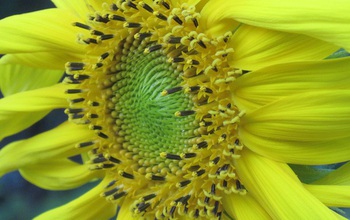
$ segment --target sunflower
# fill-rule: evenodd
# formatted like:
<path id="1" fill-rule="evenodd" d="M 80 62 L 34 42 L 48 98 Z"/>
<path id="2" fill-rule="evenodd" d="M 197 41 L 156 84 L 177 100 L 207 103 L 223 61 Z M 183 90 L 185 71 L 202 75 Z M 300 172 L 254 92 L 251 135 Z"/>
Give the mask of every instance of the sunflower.
<path id="1" fill-rule="evenodd" d="M 325 176 L 309 182 L 302 181 L 288 164 L 317 165 L 344 162 L 350 160 L 350 89 L 350 58 L 324 59 L 340 48 L 350 49 L 349 0 L 322 1 L 308 0 L 284 1 L 228 0 L 167 0 L 144 1 L 132 0 L 54 0 L 55 8 L 9 17 L 0 21 L 0 52 L 6 55 L 1 58 L 1 89 L 6 98 L 0 99 L 1 139 L 26 128 L 54 109 L 64 108 L 68 117 L 67 121 L 52 129 L 27 139 L 13 142 L 0 151 L 0 175 L 17 170 L 29 181 L 45 189 L 56 190 L 71 189 L 91 181 L 100 180 L 97 186 L 72 202 L 39 215 L 36 219 L 111 219 L 119 206 L 118 219 L 345 219 L 329 207 L 350 207 L 349 163 Z M 84 163 L 75 163 L 69 158 L 80 154 Z M 58 82 L 64 69 L 65 73 L 63 82 Z"/>

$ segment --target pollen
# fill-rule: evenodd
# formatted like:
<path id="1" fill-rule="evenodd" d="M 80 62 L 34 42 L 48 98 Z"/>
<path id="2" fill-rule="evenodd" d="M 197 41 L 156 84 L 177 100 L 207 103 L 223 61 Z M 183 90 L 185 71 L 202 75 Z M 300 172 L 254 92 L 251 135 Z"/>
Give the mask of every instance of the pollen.
<path id="1" fill-rule="evenodd" d="M 142 1 L 117 1 L 111 5 L 104 4 L 103 10 L 89 16 L 89 20 L 86 24 L 78 22 L 72 24 L 82 31 L 77 41 L 86 45 L 89 54 L 96 54 L 95 58 L 87 58 L 80 62 L 71 62 L 66 64 L 67 77 L 65 81 L 70 88 L 66 91 L 70 96 L 70 107 L 65 111 L 71 121 L 95 132 L 96 136 L 77 145 L 78 148 L 89 148 L 91 170 L 104 170 L 113 180 L 100 195 L 112 202 L 122 198 L 133 201 L 129 211 L 136 217 L 147 219 L 177 219 L 183 216 L 202 219 L 220 219 L 223 211 L 221 198 L 230 192 L 244 194 L 245 190 L 236 174 L 234 165 L 243 146 L 239 140 L 237 131 L 241 118 L 245 114 L 233 102 L 231 83 L 244 71 L 231 67 L 227 60 L 227 55 L 235 51 L 226 44 L 232 33 L 227 33 L 215 37 L 207 35 L 200 22 L 200 17 L 194 6 L 166 1 L 154 1 L 149 4 Z"/>

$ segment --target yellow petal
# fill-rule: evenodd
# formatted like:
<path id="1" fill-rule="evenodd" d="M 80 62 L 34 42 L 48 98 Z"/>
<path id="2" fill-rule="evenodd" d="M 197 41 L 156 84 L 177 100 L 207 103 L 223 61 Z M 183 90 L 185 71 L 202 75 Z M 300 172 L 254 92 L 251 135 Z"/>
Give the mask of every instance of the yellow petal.
<path id="1" fill-rule="evenodd" d="M 350 70 L 350 58 L 343 58 L 339 59 L 308 62 L 297 62 L 280 64 L 271 66 L 251 72 L 237 79 L 233 84 L 232 89 L 236 103 L 239 107 L 248 111 L 252 110 L 276 100 L 290 95 L 317 90 L 336 89 L 349 89 L 350 79 L 349 68 Z"/>
<path id="2" fill-rule="evenodd" d="M 0 89 L 3 95 L 6 96 L 16 93 L 24 91 L 31 90 L 48 86 L 55 84 L 59 81 L 63 74 L 63 71 L 59 70 L 40 69 L 34 68 L 29 67 L 16 64 L 11 65 L 0 65 Z"/>
<path id="3" fill-rule="evenodd" d="M 248 148 L 262 155 L 281 161 L 290 163 L 313 164 L 325 164 L 345 161 L 350 159 L 350 149 L 348 145 L 350 138 L 350 91 L 346 90 L 327 90 L 325 91 L 303 93 L 287 97 L 260 108 L 246 115 L 241 121 L 240 133 L 242 141 Z"/>
<path id="4" fill-rule="evenodd" d="M 83 19 L 86 19 L 88 15 L 89 12 L 86 0 L 52 0 L 52 1 L 58 9 L 59 8 L 64 9 L 71 12 L 73 14 Z"/>
<path id="5" fill-rule="evenodd" d="M 327 185 L 326 185 L 304 185 L 305 188 L 318 199 L 323 203 L 328 206 L 333 207 L 350 207 L 350 186 Z"/>
<path id="6" fill-rule="evenodd" d="M 225 195 L 223 199 L 223 205 L 225 210 L 230 216 L 234 216 L 236 220 L 237 219 L 261 220 L 265 220 L 271 219 L 271 218 L 261 206 L 250 194 L 242 195 L 237 194 L 233 193 L 234 194 Z"/>
<path id="7" fill-rule="evenodd" d="M 89 149 L 81 149 L 75 148 L 75 145 L 80 142 L 85 141 L 94 136 L 93 132 L 84 126 L 79 126 L 75 124 L 67 122 L 53 129 L 35 136 L 31 138 L 24 140 L 13 142 L 4 147 L 0 152 L 0 176 L 8 172 L 27 166 L 58 158 L 64 158 L 79 154 L 88 150 Z"/>
<path id="8" fill-rule="evenodd" d="M 79 54 L 73 54 L 58 52 L 51 51 L 49 52 L 42 52 L 24 53 L 8 54 L 3 56 L 0 60 L 0 64 L 19 64 L 28 66 L 43 69 L 41 68 L 54 69 L 61 70 L 61 71 L 65 69 L 65 64 L 68 62 L 81 62 L 83 55 Z"/>
<path id="9" fill-rule="evenodd" d="M 328 184 L 335 185 L 345 185 L 350 186 L 350 162 L 348 162 L 343 165 L 330 173 L 326 176 L 314 182 L 313 183 L 313 184 L 328 185 Z"/>
<path id="10" fill-rule="evenodd" d="M 234 48 L 234 53 L 230 54 L 231 65 L 237 68 L 248 70 L 255 70 L 259 68 L 269 66 L 280 63 L 298 61 L 317 60 L 321 60 L 333 53 L 338 49 L 338 47 L 304 35 L 288 33 L 270 30 L 247 25 L 241 25 L 234 33 L 229 42 L 230 47 Z"/>
<path id="11" fill-rule="evenodd" d="M 40 52 L 54 52 L 84 54 L 84 45 L 76 44 L 77 33 L 84 31 L 82 29 L 78 31 L 78 29 L 71 24 L 75 22 L 80 20 L 68 12 L 69 11 L 58 9 L 48 9 L 44 10 L 8 17 L 0 21 L 0 53 L 4 54 L 13 53 Z"/>
<path id="12" fill-rule="evenodd" d="M 98 185 L 91 190 L 84 194 L 78 198 L 64 205 L 46 212 L 33 219 L 36 220 L 51 220 L 55 219 L 66 220 L 88 219 L 95 220 L 108 220 L 115 215 L 116 211 L 117 204 L 112 203 L 107 201 L 105 198 L 100 196 L 104 189 L 110 180 L 105 179 Z"/>
<path id="13" fill-rule="evenodd" d="M 260 1 L 260 0 L 229 1 L 225 0 L 219 0 L 215 1 L 210 1 L 203 10 L 202 15 L 208 22 L 210 26 L 220 23 L 226 23 L 229 29 L 231 23 L 238 21 L 249 25 L 282 31 L 303 34 L 320 39 L 324 41 L 332 43 L 340 47 L 350 50 L 350 12 L 349 14 L 350 2 L 347 0 L 322 1 L 316 0 L 297 0 L 291 1 L 269 0 Z"/>
<path id="14" fill-rule="evenodd" d="M 7 136 L 11 135 L 20 131 L 28 127 L 46 115 L 50 111 L 56 108 L 63 108 L 67 106 L 66 94 L 64 93 L 65 89 L 64 85 L 59 84 L 54 86 L 33 90 L 23 92 L 8 96 L 4 98 L 0 99 L 0 140 Z"/>
<path id="15" fill-rule="evenodd" d="M 99 177 L 101 178 L 103 173 L 102 172 L 93 171 L 93 172 L 89 170 L 89 165 L 85 164 L 84 165 L 76 163 L 68 159 L 52 159 L 40 162 L 36 164 L 26 166 L 19 169 L 20 174 L 28 181 L 37 186 L 44 189 L 51 190 L 64 190 L 73 189 L 78 187 Z"/>
<path id="16" fill-rule="evenodd" d="M 138 219 L 136 218 L 131 214 L 133 213 L 130 207 L 134 202 L 133 200 L 126 198 L 125 198 L 121 204 L 121 206 L 117 216 L 117 220 L 125 220 L 123 219 L 134 220 Z"/>
<path id="17" fill-rule="evenodd" d="M 334 219 L 345 219 L 340 216 L 329 209 L 324 205 L 320 201 L 304 188 L 287 164 L 274 161 L 260 156 L 248 150 L 243 150 L 241 158 L 238 160 L 236 165 L 238 174 L 243 184 L 257 201 L 269 214 L 274 219 L 294 220 L 297 219 L 325 219 L 329 220 Z"/>

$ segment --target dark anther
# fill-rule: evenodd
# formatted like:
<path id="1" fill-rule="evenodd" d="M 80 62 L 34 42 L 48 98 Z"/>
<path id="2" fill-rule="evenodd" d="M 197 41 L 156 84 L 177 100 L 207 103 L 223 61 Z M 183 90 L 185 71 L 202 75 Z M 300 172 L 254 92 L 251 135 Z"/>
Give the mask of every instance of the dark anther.
<path id="1" fill-rule="evenodd" d="M 114 38 L 114 35 L 112 34 L 108 34 L 104 35 L 101 35 L 100 38 L 102 40 L 106 40 Z"/>
<path id="2" fill-rule="evenodd" d="M 182 37 L 170 37 L 170 40 L 169 38 L 168 43 L 173 44 L 177 44 L 181 42 Z"/>
<path id="3" fill-rule="evenodd" d="M 205 197 L 204 202 L 205 204 L 209 204 L 210 198 L 209 197 Z"/>
<path id="4" fill-rule="evenodd" d="M 211 194 L 214 195 L 215 195 L 216 189 L 216 185 L 214 184 L 212 184 L 211 189 Z"/>
<path id="5" fill-rule="evenodd" d="M 216 215 L 218 218 L 220 220 L 222 215 L 222 212 L 218 212 Z"/>
<path id="6" fill-rule="evenodd" d="M 199 65 L 200 64 L 199 61 L 195 60 L 191 60 L 191 64 L 194 65 Z"/>
<path id="7" fill-rule="evenodd" d="M 117 11 L 119 9 L 116 4 L 113 3 L 110 8 L 112 9 L 110 10 Z"/>
<path id="8" fill-rule="evenodd" d="M 179 181 L 179 186 L 182 187 L 186 186 L 191 183 L 191 180 L 185 180 L 180 182 Z"/>
<path id="9" fill-rule="evenodd" d="M 215 205 L 213 206 L 215 206 L 212 212 L 216 215 L 218 211 L 219 207 L 219 201 L 215 201 Z"/>
<path id="10" fill-rule="evenodd" d="M 154 11 L 148 4 L 144 3 L 143 3 L 142 7 L 146 10 L 151 13 L 155 12 Z"/>
<path id="11" fill-rule="evenodd" d="M 162 5 L 167 9 L 169 10 L 170 8 L 170 6 L 167 2 L 163 1 L 162 0 Z"/>
<path id="12" fill-rule="evenodd" d="M 74 114 L 70 117 L 72 117 L 72 119 L 80 119 L 84 117 L 84 114 Z"/>
<path id="13" fill-rule="evenodd" d="M 184 88 L 180 86 L 178 87 L 176 87 L 164 90 L 166 91 L 166 94 L 171 94 L 182 90 Z"/>
<path id="14" fill-rule="evenodd" d="M 116 194 L 113 195 L 113 199 L 116 200 L 126 195 L 126 192 L 123 191 L 123 192 Z"/>
<path id="15" fill-rule="evenodd" d="M 137 7 L 133 2 L 129 1 L 127 3 L 128 6 L 137 10 L 138 10 Z"/>
<path id="16" fill-rule="evenodd" d="M 156 44 L 158 45 L 154 45 L 147 48 L 146 49 L 145 51 L 149 52 L 153 52 L 161 49 L 162 47 L 162 45 L 160 44 Z"/>
<path id="17" fill-rule="evenodd" d="M 196 209 L 194 214 L 194 218 L 198 218 L 199 216 L 199 209 Z"/>
<path id="18" fill-rule="evenodd" d="M 203 41 L 201 40 L 199 41 L 198 42 L 198 43 L 201 47 L 206 49 L 207 48 Z"/>
<path id="19" fill-rule="evenodd" d="M 196 18 L 192 18 L 193 24 L 194 22 L 195 27 L 198 27 L 198 20 Z"/>
<path id="20" fill-rule="evenodd" d="M 208 147 L 208 143 L 205 141 L 199 143 L 198 142 L 197 147 L 200 149 Z"/>
<path id="21" fill-rule="evenodd" d="M 142 197 L 142 199 L 143 201 L 147 201 L 156 197 L 156 194 L 149 194 L 149 195 Z"/>
<path id="22" fill-rule="evenodd" d="M 214 123 L 210 122 L 204 121 L 204 126 L 206 127 L 212 125 Z"/>
<path id="23" fill-rule="evenodd" d="M 175 63 L 183 62 L 186 60 L 184 58 L 180 57 L 175 57 L 171 60 Z"/>
<path id="24" fill-rule="evenodd" d="M 110 19 L 112 20 L 121 21 L 125 21 L 127 20 L 123 17 L 118 15 L 110 15 Z"/>
<path id="25" fill-rule="evenodd" d="M 239 139 L 236 139 L 235 141 L 235 145 L 240 145 L 240 143 Z"/>
<path id="26" fill-rule="evenodd" d="M 106 23 L 110 21 L 108 18 L 109 15 L 108 14 L 104 16 L 103 17 L 99 15 L 96 16 L 94 20 L 98 22 Z"/>
<path id="27" fill-rule="evenodd" d="M 69 70 L 74 71 L 76 71 L 83 70 L 85 65 L 84 63 L 76 62 L 71 62 L 67 65 L 69 69 Z"/>
<path id="28" fill-rule="evenodd" d="M 200 176 L 204 174 L 206 172 L 204 171 L 206 170 L 202 169 L 196 172 L 197 177 L 198 176 Z"/>
<path id="29" fill-rule="evenodd" d="M 216 174 L 220 174 L 220 172 L 225 171 L 227 171 L 229 167 L 229 164 L 225 164 L 225 165 L 219 168 L 218 169 L 216 173 Z"/>
<path id="30" fill-rule="evenodd" d="M 112 186 L 116 183 L 116 180 L 112 180 L 105 188 L 108 188 Z"/>
<path id="31" fill-rule="evenodd" d="M 187 195 L 185 196 L 184 196 L 178 199 L 178 202 L 184 205 L 187 204 L 188 200 L 190 199 L 191 195 Z"/>
<path id="32" fill-rule="evenodd" d="M 130 28 L 140 28 L 141 26 L 141 24 L 139 23 L 127 22 L 129 23 L 126 23 L 125 27 Z"/>
<path id="33" fill-rule="evenodd" d="M 92 29 L 91 28 L 91 27 L 85 24 L 79 22 L 75 22 L 74 21 L 73 26 L 78 26 L 76 27 L 82 28 L 88 30 Z"/>
<path id="34" fill-rule="evenodd" d="M 92 43 L 97 44 L 97 40 L 93 38 L 87 38 L 87 39 L 83 41 L 87 44 L 88 44 Z"/>
<path id="35" fill-rule="evenodd" d="M 124 171 L 121 171 L 120 174 L 121 176 L 129 179 L 134 179 L 134 175 L 131 174 Z"/>
<path id="36" fill-rule="evenodd" d="M 111 162 L 119 164 L 122 162 L 120 160 L 114 157 L 110 156 L 109 158 L 108 156 L 108 160 Z"/>
<path id="37" fill-rule="evenodd" d="M 80 113 L 84 111 L 84 109 L 80 108 L 69 108 L 65 111 L 70 114 L 75 114 Z"/>
<path id="38" fill-rule="evenodd" d="M 236 180 L 236 189 L 242 189 L 243 188 L 241 182 L 238 180 Z"/>
<path id="39" fill-rule="evenodd" d="M 162 176 L 153 175 L 152 173 L 151 179 L 155 181 L 165 181 L 166 178 Z"/>
<path id="40" fill-rule="evenodd" d="M 175 20 L 178 24 L 182 25 L 183 23 L 183 21 L 176 15 L 173 16 L 173 20 Z"/>
<path id="41" fill-rule="evenodd" d="M 78 98 L 70 100 L 71 103 L 77 103 L 82 102 L 86 99 L 82 98 Z"/>
<path id="42" fill-rule="evenodd" d="M 242 74 L 245 74 L 250 72 L 252 71 L 246 70 L 242 70 Z"/>
<path id="43" fill-rule="evenodd" d="M 78 144 L 78 147 L 81 148 L 90 146 L 94 144 L 94 142 L 93 141 L 89 141 L 87 142 L 83 142 Z"/>
<path id="44" fill-rule="evenodd" d="M 106 158 L 102 156 L 103 157 L 98 157 L 93 159 L 91 162 L 94 163 L 102 163 L 107 161 L 107 159 Z"/>
<path id="45" fill-rule="evenodd" d="M 169 212 L 169 213 L 172 218 L 176 209 L 176 206 L 172 206 Z"/>
<path id="46" fill-rule="evenodd" d="M 92 118 L 98 118 L 98 115 L 96 114 L 90 114 L 89 117 Z"/>
<path id="47" fill-rule="evenodd" d="M 200 86 L 192 86 L 190 87 L 189 87 L 191 92 L 195 92 L 199 90 L 200 88 Z"/>
<path id="48" fill-rule="evenodd" d="M 89 103 L 90 106 L 95 106 L 93 107 L 99 106 L 99 103 L 94 101 Z"/>
<path id="49" fill-rule="evenodd" d="M 137 208 L 139 212 L 142 212 L 146 210 L 150 205 L 150 203 L 142 203 L 138 204 L 138 207 Z"/>
<path id="50" fill-rule="evenodd" d="M 226 188 L 228 184 L 229 183 L 225 180 L 223 180 L 223 187 L 225 187 Z"/>
<path id="51" fill-rule="evenodd" d="M 107 135 L 101 132 L 98 132 L 97 135 L 102 138 L 106 139 L 109 137 Z"/>
<path id="52" fill-rule="evenodd" d="M 191 158 L 196 157 L 196 153 L 186 153 L 182 156 L 185 158 Z"/>
<path id="53" fill-rule="evenodd" d="M 215 158 L 211 161 L 213 164 L 217 164 L 219 162 L 220 158 L 221 157 L 217 157 Z"/>
<path id="54" fill-rule="evenodd" d="M 102 127 L 97 125 L 92 125 L 91 128 L 93 130 L 102 130 Z"/>
<path id="55" fill-rule="evenodd" d="M 156 17 L 162 20 L 166 21 L 167 19 L 168 18 L 164 15 L 160 13 L 156 13 Z"/>
<path id="56" fill-rule="evenodd" d="M 100 58 L 103 60 L 106 59 L 109 55 L 109 54 L 107 51 L 105 54 L 104 52 L 101 56 L 100 54 Z"/>
<path id="57" fill-rule="evenodd" d="M 108 196 L 115 194 L 118 190 L 119 191 L 120 188 L 116 187 L 112 189 L 104 192 L 103 195 L 103 196 L 107 197 L 105 196 Z"/>
<path id="58" fill-rule="evenodd" d="M 231 102 L 230 104 L 229 102 L 227 105 L 227 108 L 231 108 L 232 106 Z"/>
<path id="59" fill-rule="evenodd" d="M 152 36 L 152 33 L 148 32 L 143 32 L 145 33 L 140 33 L 136 34 L 135 38 L 137 39 L 144 40 L 144 39 L 149 37 Z"/>
<path id="60" fill-rule="evenodd" d="M 212 69 L 214 72 L 218 72 L 218 70 L 216 66 L 215 65 Z"/>
<path id="61" fill-rule="evenodd" d="M 206 88 L 205 91 L 207 93 L 208 93 L 212 94 L 213 92 L 210 88 Z"/>
<path id="62" fill-rule="evenodd" d="M 109 169 L 107 168 L 112 168 L 116 165 L 112 164 L 104 164 L 103 163 L 102 168 Z"/>
<path id="63" fill-rule="evenodd" d="M 92 30 L 91 33 L 93 35 L 99 36 L 104 35 L 104 33 L 100 31 L 96 30 Z"/>
<path id="64" fill-rule="evenodd" d="M 227 135 L 226 134 L 222 134 L 221 137 L 224 139 L 226 139 Z"/>
<path id="65" fill-rule="evenodd" d="M 103 66 L 103 63 L 96 63 L 95 66 L 95 68 L 99 68 Z"/>
<path id="66" fill-rule="evenodd" d="M 74 80 L 85 80 L 90 78 L 90 76 L 85 74 L 75 74 L 73 77 Z"/>
<path id="67" fill-rule="evenodd" d="M 180 116 L 188 116 L 196 113 L 195 112 L 194 110 L 182 110 L 184 111 L 179 111 L 177 115 Z"/>
<path id="68" fill-rule="evenodd" d="M 173 154 L 171 154 L 167 153 L 166 156 L 167 159 L 176 160 L 182 160 L 182 159 L 179 155 Z"/>

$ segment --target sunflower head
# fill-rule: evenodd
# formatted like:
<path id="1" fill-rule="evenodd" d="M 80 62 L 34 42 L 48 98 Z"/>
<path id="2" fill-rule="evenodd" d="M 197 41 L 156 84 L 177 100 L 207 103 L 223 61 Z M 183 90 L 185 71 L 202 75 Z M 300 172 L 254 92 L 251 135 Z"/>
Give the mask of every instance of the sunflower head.
<path id="1" fill-rule="evenodd" d="M 234 161 L 239 158 L 239 150 L 243 149 L 236 133 L 240 119 L 245 114 L 232 102 L 231 83 L 243 72 L 230 66 L 227 61 L 227 56 L 234 51 L 227 44 L 231 31 L 217 37 L 208 36 L 201 27 L 199 20 L 200 15 L 193 5 L 156 1 L 150 4 L 143 1 L 117 1 L 117 3 L 105 6 L 105 10 L 96 12 L 86 24 L 77 22 L 73 25 L 90 31 L 89 37 L 78 40 L 88 45 L 88 54 L 99 54 L 98 58 L 88 58 L 79 63 L 71 62 L 66 65 L 68 75 L 65 81 L 72 86 L 66 92 L 72 95 L 71 107 L 65 110 L 71 120 L 79 124 L 85 124 L 97 133 L 93 140 L 78 144 L 79 147 L 93 146 L 90 152 L 92 166 L 92 170 L 105 169 L 107 174 L 112 180 L 102 195 L 112 202 L 122 198 L 133 201 L 130 210 L 136 215 L 151 219 L 174 218 L 185 215 L 192 217 L 217 218 L 222 214 L 222 198 L 224 194 L 245 192 L 235 172 Z"/>

